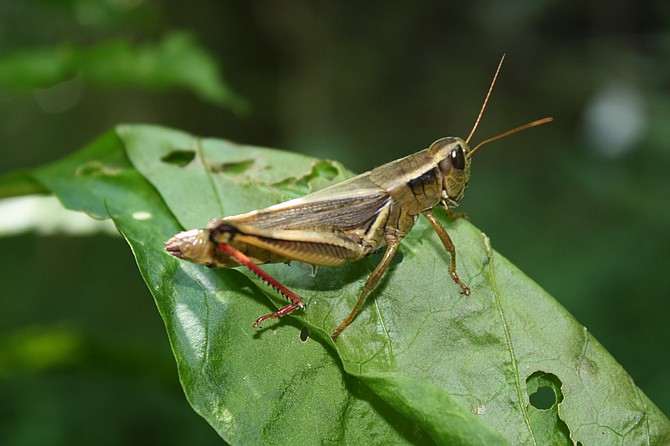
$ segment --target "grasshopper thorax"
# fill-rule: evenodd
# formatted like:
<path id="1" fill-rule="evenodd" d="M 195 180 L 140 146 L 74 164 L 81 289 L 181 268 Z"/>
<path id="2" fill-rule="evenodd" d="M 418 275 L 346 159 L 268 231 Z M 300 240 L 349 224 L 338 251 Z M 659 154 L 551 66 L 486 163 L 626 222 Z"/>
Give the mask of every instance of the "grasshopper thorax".
<path id="1" fill-rule="evenodd" d="M 470 179 L 471 159 L 468 155 L 471 150 L 469 146 L 463 139 L 455 137 L 446 137 L 438 140 L 431 144 L 429 152 L 438 168 L 442 178 L 442 200 L 450 207 L 456 207 L 463 197 Z"/>

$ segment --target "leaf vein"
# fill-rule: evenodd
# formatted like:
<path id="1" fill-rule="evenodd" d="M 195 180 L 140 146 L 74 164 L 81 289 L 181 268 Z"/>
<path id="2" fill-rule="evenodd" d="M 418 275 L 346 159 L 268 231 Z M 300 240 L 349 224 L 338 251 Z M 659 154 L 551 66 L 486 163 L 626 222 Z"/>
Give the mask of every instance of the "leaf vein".
<path id="1" fill-rule="evenodd" d="M 524 395 L 519 376 L 519 370 L 513 342 L 509 326 L 505 314 L 501 300 L 500 292 L 496 283 L 493 261 L 493 253 L 487 245 L 487 251 L 490 259 L 489 264 L 489 268 L 491 287 L 495 296 L 495 300 L 503 327 L 513 370 L 514 383 L 519 403 L 519 407 L 525 423 L 531 437 L 533 444 L 537 446 L 537 441 L 531 426 L 529 417 L 524 402 Z"/>
<path id="2" fill-rule="evenodd" d="M 224 202 L 223 198 L 220 194 L 219 188 L 216 187 L 215 180 L 212 173 L 205 163 L 205 156 L 202 145 L 202 138 L 196 138 L 196 149 L 198 156 L 198 160 L 201 164 L 206 175 L 208 182 L 216 197 L 217 203 L 220 211 L 218 215 L 225 215 L 225 211 L 223 203 Z"/>

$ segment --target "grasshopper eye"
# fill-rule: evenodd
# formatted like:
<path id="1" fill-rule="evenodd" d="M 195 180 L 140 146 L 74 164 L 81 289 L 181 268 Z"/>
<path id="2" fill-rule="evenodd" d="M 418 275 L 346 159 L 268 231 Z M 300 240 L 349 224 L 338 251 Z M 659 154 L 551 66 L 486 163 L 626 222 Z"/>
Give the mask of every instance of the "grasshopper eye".
<path id="1" fill-rule="evenodd" d="M 452 150 L 450 154 L 451 161 L 452 165 L 455 169 L 462 170 L 465 168 L 465 156 L 461 145 L 457 145 L 456 149 Z"/>

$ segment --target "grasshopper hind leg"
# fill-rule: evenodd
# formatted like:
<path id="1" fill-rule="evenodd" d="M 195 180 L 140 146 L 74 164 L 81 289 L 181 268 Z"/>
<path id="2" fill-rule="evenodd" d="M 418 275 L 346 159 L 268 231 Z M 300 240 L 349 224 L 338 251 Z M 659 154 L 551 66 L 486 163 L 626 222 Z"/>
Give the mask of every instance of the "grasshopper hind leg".
<path id="1" fill-rule="evenodd" d="M 262 322 L 268 319 L 274 319 L 289 314 L 298 309 L 304 309 L 305 305 L 302 299 L 296 294 L 287 288 L 261 269 L 250 259 L 243 253 L 229 244 L 223 243 L 218 243 L 217 247 L 241 265 L 248 267 L 255 275 L 272 287 L 291 301 L 291 304 L 287 305 L 272 313 L 262 316 L 255 321 L 253 325 L 254 328 L 259 328 Z"/>

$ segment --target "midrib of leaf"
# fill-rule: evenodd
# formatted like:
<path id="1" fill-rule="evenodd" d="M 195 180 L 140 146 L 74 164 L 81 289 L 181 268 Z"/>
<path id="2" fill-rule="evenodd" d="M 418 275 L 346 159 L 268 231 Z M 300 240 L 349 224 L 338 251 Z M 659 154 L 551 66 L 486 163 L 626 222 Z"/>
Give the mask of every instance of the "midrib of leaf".
<path id="1" fill-rule="evenodd" d="M 519 369 L 512 338 L 503 307 L 497 282 L 495 277 L 494 264 L 494 255 L 490 243 L 483 243 L 489 260 L 488 265 L 491 289 L 494 293 L 496 304 L 501 321 L 503 330 L 505 335 L 513 371 L 515 389 L 517 393 L 517 397 L 519 402 L 519 408 L 526 426 L 532 439 L 533 445 L 537 446 L 537 441 L 533 432 L 526 407 L 523 403 L 524 399 L 524 393 L 521 385 Z"/>
<path id="2" fill-rule="evenodd" d="M 200 164 L 204 170 L 210 187 L 213 191 L 216 197 L 219 210 L 219 215 L 225 215 L 224 211 L 223 198 L 220 193 L 218 188 L 215 185 L 215 179 L 214 179 L 211 171 L 207 165 L 205 159 L 206 159 L 202 145 L 202 138 L 196 136 L 195 140 L 195 144 L 197 153 L 197 158 Z"/>

